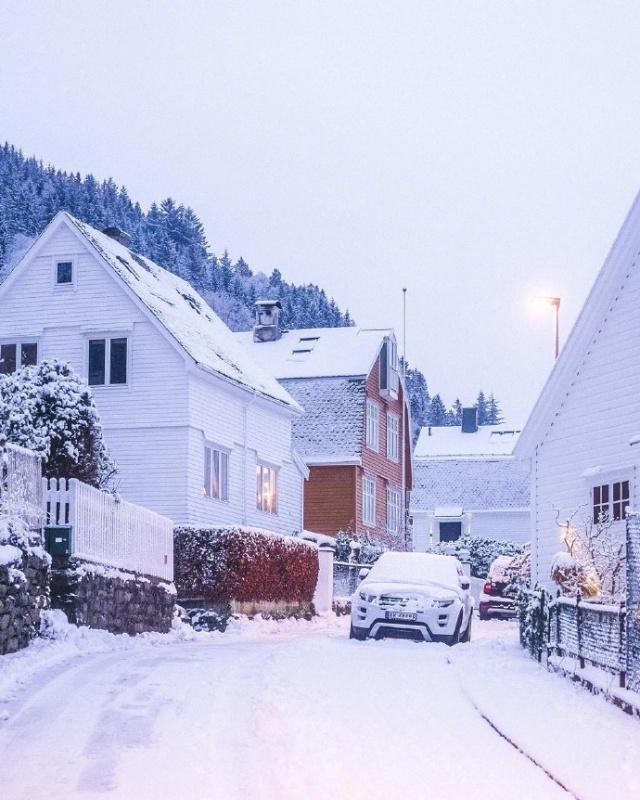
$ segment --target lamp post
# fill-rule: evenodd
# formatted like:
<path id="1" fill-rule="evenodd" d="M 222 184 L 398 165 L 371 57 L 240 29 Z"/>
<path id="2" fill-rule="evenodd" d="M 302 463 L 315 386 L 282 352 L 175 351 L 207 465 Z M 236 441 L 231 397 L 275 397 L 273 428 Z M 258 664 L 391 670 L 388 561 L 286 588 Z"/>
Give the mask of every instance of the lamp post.
<path id="1" fill-rule="evenodd" d="M 559 297 L 547 296 L 542 296 L 537 298 L 536 299 L 540 302 L 546 304 L 554 308 L 555 324 L 555 342 L 554 349 L 555 359 L 557 360 L 559 353 L 559 311 L 561 299 Z"/>

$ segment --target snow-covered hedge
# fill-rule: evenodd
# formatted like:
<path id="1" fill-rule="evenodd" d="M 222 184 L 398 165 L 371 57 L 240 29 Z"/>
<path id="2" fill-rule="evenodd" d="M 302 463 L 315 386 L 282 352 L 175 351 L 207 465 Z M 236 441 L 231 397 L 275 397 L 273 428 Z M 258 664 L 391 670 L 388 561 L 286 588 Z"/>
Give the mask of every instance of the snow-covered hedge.
<path id="1" fill-rule="evenodd" d="M 453 542 L 442 542 L 430 548 L 430 552 L 445 554 L 449 548 L 454 547 L 455 555 L 461 550 L 468 550 L 470 554 L 470 561 L 471 575 L 480 578 L 486 578 L 491 564 L 498 556 L 503 555 L 514 556 L 523 553 L 524 546 L 514 542 L 474 536 L 464 536 Z"/>
<path id="2" fill-rule="evenodd" d="M 379 544 L 373 541 L 367 536 L 357 536 L 350 531 L 339 531 L 335 538 L 335 560 L 338 562 L 346 562 L 355 561 L 362 564 L 373 564 L 385 550 L 386 548 Z"/>
<path id="3" fill-rule="evenodd" d="M 174 529 L 174 555 L 175 581 L 179 598 L 202 598 L 213 603 L 265 601 L 291 603 L 312 601 L 318 578 L 318 562 L 317 547 L 298 538 L 289 537 L 254 528 L 199 528 L 187 526 Z"/>

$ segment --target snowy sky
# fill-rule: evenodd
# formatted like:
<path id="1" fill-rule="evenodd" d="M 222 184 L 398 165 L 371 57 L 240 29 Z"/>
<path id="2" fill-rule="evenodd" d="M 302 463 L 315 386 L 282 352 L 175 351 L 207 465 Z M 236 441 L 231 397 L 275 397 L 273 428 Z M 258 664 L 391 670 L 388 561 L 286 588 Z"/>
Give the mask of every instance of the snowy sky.
<path id="1" fill-rule="evenodd" d="M 552 310 L 531 311 L 529 299 L 540 291 L 562 296 L 562 331 L 566 336 L 639 185 L 640 4 L 636 2 L 364 2 L 149 2 L 2 2 L 0 6 L 0 136 L 61 168 L 113 177 L 145 204 L 168 195 L 193 206 L 205 224 L 211 242 L 267 272 L 277 266 L 289 280 L 318 282 L 364 326 L 401 326 L 401 286 L 408 286 L 408 356 L 450 403 L 458 392 L 465 403 L 479 387 L 496 392 L 513 422 L 524 421 L 552 362 Z"/>

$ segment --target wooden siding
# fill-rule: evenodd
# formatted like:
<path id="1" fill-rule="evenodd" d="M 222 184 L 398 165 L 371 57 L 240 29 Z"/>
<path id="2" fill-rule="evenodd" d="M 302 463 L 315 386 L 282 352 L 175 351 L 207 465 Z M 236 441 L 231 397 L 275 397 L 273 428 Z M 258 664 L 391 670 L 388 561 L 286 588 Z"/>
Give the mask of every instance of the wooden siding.
<path id="1" fill-rule="evenodd" d="M 636 312 L 640 304 L 640 271 L 634 263 L 593 336 L 580 362 L 574 365 L 573 378 L 544 434 L 540 436 L 531 464 L 533 552 L 534 579 L 551 588 L 549 573 L 554 554 L 562 549 L 559 529 L 556 524 L 556 514 L 562 523 L 580 508 L 587 517 L 590 513 L 590 491 L 593 484 L 608 482 L 608 470 L 623 470 L 615 474 L 631 481 L 631 506 L 637 506 L 638 496 L 637 468 L 640 458 L 638 447 L 629 446 L 630 439 L 640 433 L 640 407 L 637 396 L 640 383 L 640 329 Z M 601 477 L 587 478 L 584 473 L 597 467 L 603 468 Z M 615 523 L 615 535 L 623 536 L 625 523 Z"/>
<path id="2" fill-rule="evenodd" d="M 336 535 L 339 531 L 356 530 L 356 481 L 359 470 L 354 466 L 312 466 L 305 490 L 304 526 L 306 530 L 329 535 Z"/>
<path id="3" fill-rule="evenodd" d="M 76 234 L 62 224 L 0 300 L 0 342 L 25 337 L 38 339 L 39 360 L 56 358 L 68 361 L 86 380 L 87 372 L 87 341 L 90 335 L 126 335 L 129 340 L 128 386 L 92 387 L 109 447 L 119 467 L 118 487 L 125 498 L 172 518 L 177 523 L 227 523 L 260 525 L 283 532 L 300 530 L 302 522 L 302 477 L 292 461 L 291 413 L 261 398 L 254 401 L 251 392 L 233 387 L 214 376 L 204 376 L 174 345 L 168 335 L 154 323 Z M 203 465 L 205 440 L 221 445 L 230 451 L 230 502 L 226 505 L 203 496 Z M 257 457 L 278 467 L 280 503 L 278 515 L 259 513 L 255 506 L 255 466 Z M 73 258 L 77 277 L 73 287 L 54 288 L 53 275 L 54 258 Z M 245 476 L 242 469 L 245 406 L 247 410 L 247 439 L 249 456 Z M 242 496 L 247 495 L 247 514 L 243 514 Z"/>

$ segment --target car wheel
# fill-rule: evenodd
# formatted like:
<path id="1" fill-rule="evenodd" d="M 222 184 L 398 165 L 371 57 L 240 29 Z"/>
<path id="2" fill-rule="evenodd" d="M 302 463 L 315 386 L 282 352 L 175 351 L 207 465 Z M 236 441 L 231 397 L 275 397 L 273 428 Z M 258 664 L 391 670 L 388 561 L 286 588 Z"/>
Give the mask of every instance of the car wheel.
<path id="1" fill-rule="evenodd" d="M 453 633 L 449 639 L 447 643 L 448 646 L 452 646 L 460 642 L 460 631 L 462 623 L 463 616 L 463 612 L 461 611 L 457 621 L 455 629 Z"/>
<path id="2" fill-rule="evenodd" d="M 479 611 L 479 619 L 483 621 L 486 621 L 490 619 L 490 618 L 489 614 L 483 611 Z"/>
<path id="3" fill-rule="evenodd" d="M 368 634 L 366 630 L 359 629 L 351 625 L 350 630 L 349 638 L 354 639 L 359 641 L 363 641 L 367 639 Z"/>
<path id="4" fill-rule="evenodd" d="M 471 612 L 469 616 L 469 620 L 463 636 L 458 640 L 462 643 L 466 643 L 470 642 L 471 638 L 472 619 L 473 613 Z"/>

